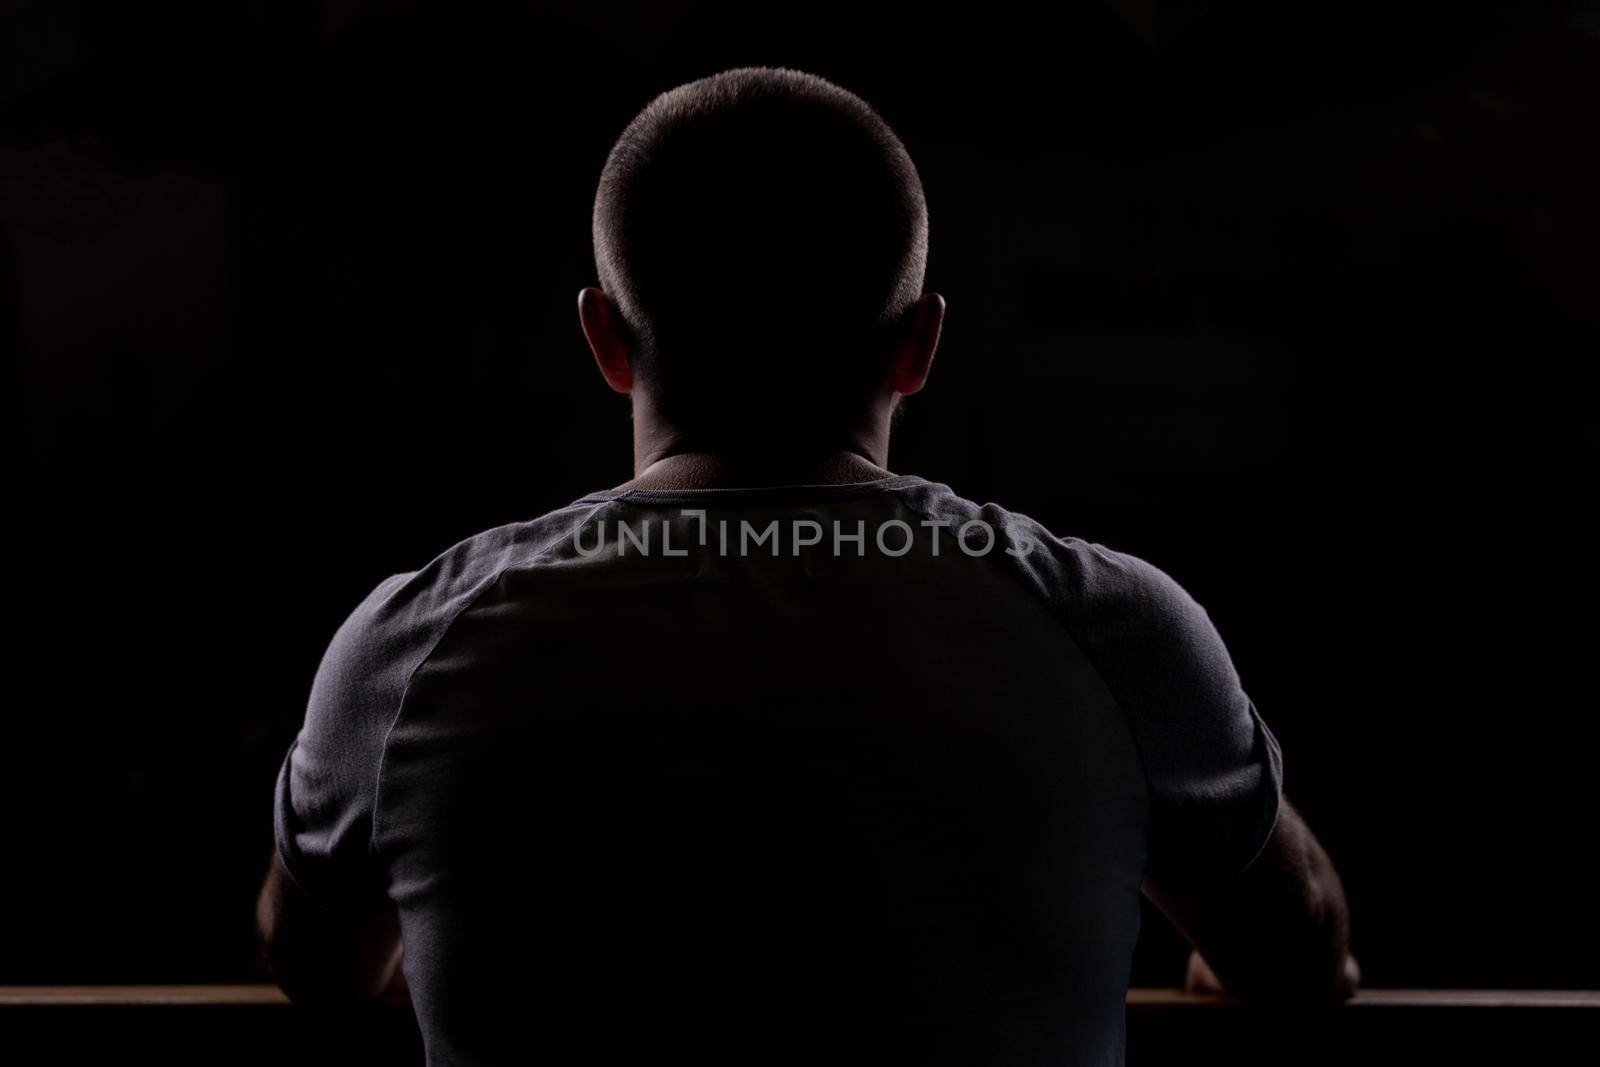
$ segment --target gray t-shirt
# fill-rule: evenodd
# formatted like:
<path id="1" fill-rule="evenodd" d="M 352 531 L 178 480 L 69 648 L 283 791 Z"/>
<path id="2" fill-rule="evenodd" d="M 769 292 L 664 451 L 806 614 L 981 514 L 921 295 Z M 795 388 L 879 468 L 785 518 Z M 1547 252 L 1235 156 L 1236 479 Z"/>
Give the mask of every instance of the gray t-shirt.
<path id="1" fill-rule="evenodd" d="M 478 533 L 417 570 L 383 580 L 337 631 L 314 680 L 306 720 L 276 782 L 276 839 L 287 869 L 309 895 L 336 909 L 400 906 L 408 979 L 431 1064 L 619 1063 L 672 1054 L 700 1063 L 1114 1064 L 1122 1062 L 1125 996 L 1145 874 L 1176 886 L 1240 872 L 1264 846 L 1279 809 L 1282 758 L 1205 611 L 1162 570 L 912 475 L 859 484 L 732 490 L 598 492 L 542 517 Z"/>

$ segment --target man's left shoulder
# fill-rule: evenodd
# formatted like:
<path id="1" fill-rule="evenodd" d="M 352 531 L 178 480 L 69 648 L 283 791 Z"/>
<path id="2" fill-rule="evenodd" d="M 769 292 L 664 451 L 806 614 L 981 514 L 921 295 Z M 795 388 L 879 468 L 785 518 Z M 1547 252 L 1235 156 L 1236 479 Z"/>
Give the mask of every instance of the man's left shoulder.
<path id="1" fill-rule="evenodd" d="M 347 616 L 331 643 L 322 668 L 343 688 L 360 687 L 385 693 L 397 701 L 410 674 L 454 620 L 508 568 L 533 564 L 568 539 L 594 506 L 574 504 L 525 520 L 484 529 L 451 545 L 418 569 L 394 574 L 380 581 Z"/>
<path id="2" fill-rule="evenodd" d="M 504 524 L 479 531 L 444 550 L 416 572 L 412 572 L 394 592 L 396 606 L 405 608 L 415 620 L 447 621 L 508 568 L 534 565 L 566 543 L 587 517 L 602 505 L 579 501 L 545 513 L 535 518 Z"/>

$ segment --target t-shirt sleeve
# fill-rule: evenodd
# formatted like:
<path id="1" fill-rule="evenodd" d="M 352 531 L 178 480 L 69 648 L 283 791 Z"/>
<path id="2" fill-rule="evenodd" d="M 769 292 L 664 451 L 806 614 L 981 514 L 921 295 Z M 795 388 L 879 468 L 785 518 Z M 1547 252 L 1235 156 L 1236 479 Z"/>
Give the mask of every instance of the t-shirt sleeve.
<path id="1" fill-rule="evenodd" d="M 346 618 L 329 643 L 314 677 L 303 723 L 281 765 L 275 787 L 274 820 L 276 844 L 286 870 L 305 893 L 327 907 L 361 911 L 384 904 L 388 878 L 371 846 L 377 778 L 388 730 L 397 715 L 404 688 L 403 657 L 396 657 L 396 641 L 387 610 L 389 598 L 408 575 L 397 575 L 385 580 Z"/>
<path id="2" fill-rule="evenodd" d="M 1151 802 L 1147 874 L 1159 883 L 1175 886 L 1236 875 L 1259 854 L 1274 827 L 1282 794 L 1282 762 L 1279 744 L 1243 688 L 1225 643 L 1205 610 L 1168 574 L 1144 560 L 1097 545 L 1076 542 L 1083 559 L 1084 592 L 1090 616 L 1079 629 L 1086 635 L 1090 654 L 1127 717 L 1145 768 Z"/>

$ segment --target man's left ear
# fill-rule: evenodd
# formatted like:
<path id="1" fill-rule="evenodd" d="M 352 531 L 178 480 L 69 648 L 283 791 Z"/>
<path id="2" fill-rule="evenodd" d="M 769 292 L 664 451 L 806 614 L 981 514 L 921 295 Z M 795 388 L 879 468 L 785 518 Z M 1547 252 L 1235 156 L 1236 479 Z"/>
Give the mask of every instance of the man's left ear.
<path id="1" fill-rule="evenodd" d="M 912 395 L 921 390 L 925 384 L 940 335 L 945 311 L 945 300 L 938 293 L 924 293 L 908 310 L 905 328 L 898 342 L 891 367 L 890 384 L 896 395 Z"/>
<path id="2" fill-rule="evenodd" d="M 631 393 L 633 386 L 633 375 L 629 354 L 628 330 L 616 305 L 600 288 L 588 287 L 580 291 L 578 301 L 580 323 L 597 365 L 607 384 L 618 393 Z"/>

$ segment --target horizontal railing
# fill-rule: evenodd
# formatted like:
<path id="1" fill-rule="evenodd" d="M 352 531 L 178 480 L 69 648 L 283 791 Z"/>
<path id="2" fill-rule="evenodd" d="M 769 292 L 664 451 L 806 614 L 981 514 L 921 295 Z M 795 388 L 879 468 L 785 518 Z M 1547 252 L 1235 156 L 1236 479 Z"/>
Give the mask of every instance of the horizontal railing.
<path id="1" fill-rule="evenodd" d="M 1229 998 L 1137 987 L 1127 995 L 1127 1060 L 1130 1065 L 1224 1061 L 1232 1064 L 1431 1063 L 1600 1063 L 1600 990 L 1373 989 L 1338 1007 L 1289 1010 L 1248 1007 Z M 233 985 L 0 986 L 0 1061 L 19 1064 L 144 1062 L 311 1067 L 320 1064 L 421 1064 L 423 1051 L 408 1001 L 394 1000 L 338 1011 L 294 1007 L 273 985 Z"/>
<path id="2" fill-rule="evenodd" d="M 197 984 L 189 985 L 83 985 L 0 986 L 0 1009 L 22 1006 L 94 1007 L 99 1006 L 174 1006 L 289 1007 L 289 1001 L 276 986 L 265 984 Z M 1376 1008 L 1577 1008 L 1600 1009 L 1600 990 L 1383 989 L 1365 990 L 1337 1010 Z M 1231 998 L 1163 988 L 1132 988 L 1126 997 L 1130 1011 L 1137 1013 L 1184 1009 L 1242 1007 Z"/>

